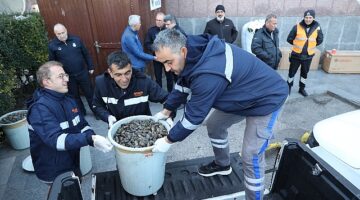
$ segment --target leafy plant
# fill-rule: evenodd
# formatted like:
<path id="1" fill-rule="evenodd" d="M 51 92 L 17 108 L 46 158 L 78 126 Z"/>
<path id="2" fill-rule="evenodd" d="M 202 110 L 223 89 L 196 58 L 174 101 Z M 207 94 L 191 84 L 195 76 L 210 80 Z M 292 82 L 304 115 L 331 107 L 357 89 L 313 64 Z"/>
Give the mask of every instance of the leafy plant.
<path id="1" fill-rule="evenodd" d="M 42 17 L 37 13 L 32 13 L 25 16 L 15 17 L 15 14 L 0 14 L 0 84 L 0 114 L 3 114 L 9 111 L 23 107 L 25 99 L 32 93 L 35 88 L 35 74 L 38 67 L 43 63 L 47 61 L 47 34 Z"/>
<path id="2" fill-rule="evenodd" d="M 0 86 L 1 84 L 0 91 L 0 116 L 8 112 L 9 111 L 11 111 L 15 104 L 15 98 L 13 94 L 13 88 L 14 90 L 16 84 L 15 80 L 16 78 L 15 73 L 15 69 L 11 68 L 6 69 L 3 64 L 0 63 Z"/>

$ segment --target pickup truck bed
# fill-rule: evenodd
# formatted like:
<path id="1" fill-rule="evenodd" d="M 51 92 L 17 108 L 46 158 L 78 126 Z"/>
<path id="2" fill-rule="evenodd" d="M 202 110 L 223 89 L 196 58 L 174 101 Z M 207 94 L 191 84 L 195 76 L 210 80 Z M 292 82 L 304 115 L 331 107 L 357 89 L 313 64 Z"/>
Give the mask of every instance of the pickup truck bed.
<path id="1" fill-rule="evenodd" d="M 213 157 L 202 158 L 198 159 L 174 162 L 166 164 L 166 171 L 165 180 L 162 188 L 158 191 L 156 195 L 151 195 L 144 197 L 137 197 L 129 194 L 122 188 L 119 176 L 117 171 L 112 171 L 93 174 L 92 200 L 155 200 L 159 199 L 173 200 L 224 199 L 244 199 L 244 192 L 243 177 L 240 158 L 238 152 L 231 155 L 231 164 L 234 172 L 227 176 L 215 176 L 206 178 L 197 174 L 198 167 L 212 161 Z M 289 139 L 285 141 L 279 153 L 276 164 L 276 169 L 269 193 L 263 199 L 268 200 L 339 200 L 343 199 L 354 200 L 360 200 L 360 188 L 357 188 L 307 146 L 296 140 Z M 55 180 L 51 190 L 49 199 L 74 200 L 81 199 L 81 192 L 76 182 L 71 182 L 71 177 L 67 179 L 61 176 Z"/>
<path id="2" fill-rule="evenodd" d="M 117 171 L 113 171 L 94 174 L 93 177 L 93 181 L 96 179 L 94 195 L 96 200 L 115 200 L 119 199 L 124 200 L 151 200 L 164 199 L 179 200 L 204 199 L 222 196 L 235 197 L 239 195 L 237 193 L 244 190 L 243 181 L 243 176 L 240 158 L 238 153 L 233 153 L 231 156 L 231 164 L 234 171 L 228 176 L 217 176 L 206 178 L 198 175 L 197 170 L 199 166 L 206 164 L 212 161 L 213 157 L 210 157 L 170 163 L 166 164 L 165 180 L 162 188 L 158 191 L 156 195 L 151 195 L 144 197 L 137 197 L 125 192 L 121 185 L 119 175 Z"/>

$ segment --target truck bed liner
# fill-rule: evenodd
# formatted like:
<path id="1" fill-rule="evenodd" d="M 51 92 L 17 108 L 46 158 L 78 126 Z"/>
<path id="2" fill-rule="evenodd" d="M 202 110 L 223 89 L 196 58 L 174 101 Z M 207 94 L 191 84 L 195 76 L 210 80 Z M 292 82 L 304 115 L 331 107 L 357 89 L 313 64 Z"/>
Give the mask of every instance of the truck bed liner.
<path id="1" fill-rule="evenodd" d="M 95 200 L 153 200 L 163 199 L 180 200 L 193 200 L 209 198 L 232 194 L 244 191 L 242 167 L 240 157 L 238 153 L 231 153 L 231 164 L 233 172 L 230 175 L 226 176 L 217 175 L 212 177 L 202 177 L 197 173 L 197 169 L 202 165 L 207 164 L 213 160 L 213 157 L 209 157 L 183 161 L 179 161 L 166 164 L 165 180 L 163 185 L 156 195 L 151 195 L 143 197 L 136 197 L 126 192 L 121 185 L 120 179 L 117 171 L 112 171 L 92 174 L 96 177 L 96 185 Z"/>

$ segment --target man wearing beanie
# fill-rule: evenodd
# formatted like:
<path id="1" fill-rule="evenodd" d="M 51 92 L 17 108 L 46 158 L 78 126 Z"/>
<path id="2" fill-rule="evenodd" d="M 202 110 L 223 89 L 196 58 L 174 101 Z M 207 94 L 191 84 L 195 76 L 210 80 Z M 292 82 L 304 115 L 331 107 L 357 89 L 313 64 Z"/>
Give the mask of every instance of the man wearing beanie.
<path id="1" fill-rule="evenodd" d="M 299 93 L 305 97 L 309 95 L 305 90 L 306 81 L 312 59 L 315 53 L 315 48 L 323 42 L 323 34 L 319 23 L 313 19 L 315 19 L 315 10 L 307 10 L 304 14 L 304 19 L 299 23 L 293 27 L 289 34 L 287 39 L 288 43 L 293 45 L 291 54 L 289 59 L 290 63 L 288 78 L 289 94 L 293 85 L 294 77 L 300 65 L 301 65 L 299 87 Z"/>
<path id="2" fill-rule="evenodd" d="M 207 23 L 203 34 L 207 33 L 212 35 L 216 35 L 221 39 L 226 40 L 224 41 L 228 43 L 232 43 L 236 40 L 238 32 L 235 27 L 233 23 L 230 19 L 226 18 L 225 17 L 225 9 L 223 5 L 217 5 L 215 9 L 215 13 L 216 17 L 208 22 Z"/>

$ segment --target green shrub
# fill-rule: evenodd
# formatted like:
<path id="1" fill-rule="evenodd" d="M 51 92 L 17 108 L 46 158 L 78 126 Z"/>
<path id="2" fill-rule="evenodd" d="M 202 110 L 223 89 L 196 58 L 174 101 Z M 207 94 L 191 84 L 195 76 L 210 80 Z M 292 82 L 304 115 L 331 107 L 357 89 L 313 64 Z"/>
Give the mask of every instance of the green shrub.
<path id="1" fill-rule="evenodd" d="M 1 92 L 0 105 L 0 114 L 4 112 L 13 110 L 24 105 L 22 102 L 32 93 L 35 88 L 35 74 L 38 67 L 43 63 L 47 61 L 47 43 L 48 45 L 47 35 L 42 17 L 38 13 L 33 13 L 19 19 L 15 19 L 14 15 L 4 14 L 0 14 L 0 64 L 2 65 L 0 68 L 0 88 Z M 3 88 L 6 88 L 6 93 L 3 93 Z M 14 103 L 15 98 L 18 102 Z"/>
<path id="2" fill-rule="evenodd" d="M 0 86 L 1 84 L 0 91 L 0 116 L 10 111 L 14 107 L 15 103 L 15 98 L 13 94 L 13 90 L 16 84 L 15 79 L 15 69 L 10 68 L 6 69 L 3 64 L 0 63 Z"/>

